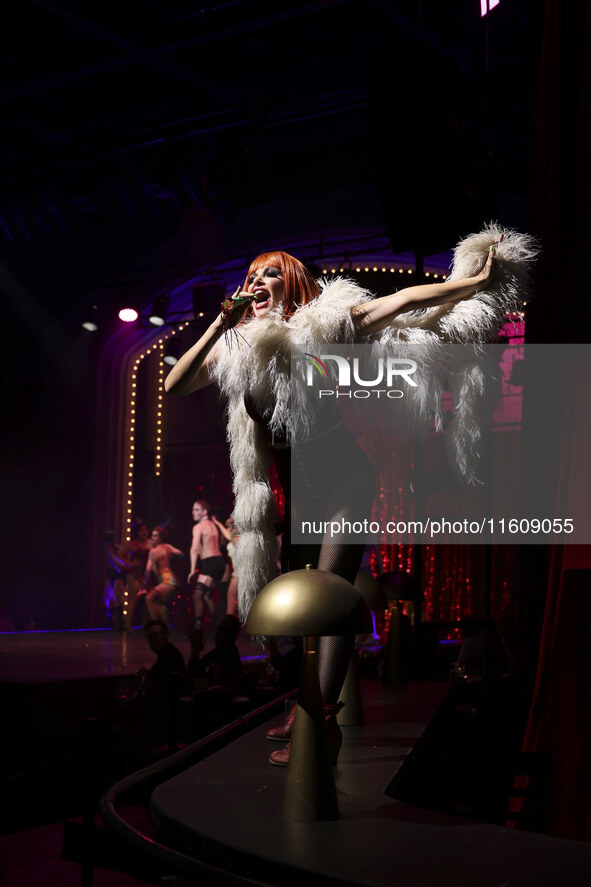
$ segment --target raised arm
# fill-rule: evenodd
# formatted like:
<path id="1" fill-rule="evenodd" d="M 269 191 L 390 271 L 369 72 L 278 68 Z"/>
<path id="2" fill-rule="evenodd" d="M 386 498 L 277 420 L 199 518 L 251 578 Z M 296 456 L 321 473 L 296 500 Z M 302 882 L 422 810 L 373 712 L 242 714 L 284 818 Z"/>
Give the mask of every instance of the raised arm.
<path id="1" fill-rule="evenodd" d="M 454 303 L 471 297 L 479 290 L 485 289 L 490 283 L 494 274 L 495 248 L 491 246 L 487 260 L 481 271 L 473 277 L 405 288 L 396 293 L 354 307 L 351 313 L 356 332 L 362 336 L 378 332 L 399 315 L 414 310 Z"/>
<path id="2" fill-rule="evenodd" d="M 121 564 L 129 571 L 135 569 L 135 563 L 131 560 L 129 558 L 130 553 L 135 550 L 135 548 L 132 542 L 127 542 L 120 546 L 117 551 L 116 560 Z"/>
<path id="3" fill-rule="evenodd" d="M 166 542 L 168 554 L 170 555 L 183 556 L 184 558 L 184 554 L 182 551 Z"/>
<path id="4" fill-rule="evenodd" d="M 240 291 L 240 286 L 232 298 L 238 297 L 247 297 L 248 301 L 237 305 L 224 317 L 221 312 L 200 338 L 179 360 L 165 379 L 164 386 L 167 392 L 176 395 L 185 395 L 205 387 L 211 382 L 209 370 L 213 359 L 212 350 L 223 334 L 225 328 L 230 329 L 240 322 L 253 298 L 251 294 Z"/>
<path id="5" fill-rule="evenodd" d="M 215 524 L 219 531 L 227 541 L 232 541 L 234 534 L 227 528 L 213 515 L 210 517 Z"/>
<path id="6" fill-rule="evenodd" d="M 154 569 L 155 563 L 156 560 L 154 556 L 154 552 L 157 551 L 158 546 L 157 546 L 151 550 L 148 558 L 145 571 L 143 577 L 141 581 L 141 586 L 139 594 L 145 594 L 152 570 Z"/>

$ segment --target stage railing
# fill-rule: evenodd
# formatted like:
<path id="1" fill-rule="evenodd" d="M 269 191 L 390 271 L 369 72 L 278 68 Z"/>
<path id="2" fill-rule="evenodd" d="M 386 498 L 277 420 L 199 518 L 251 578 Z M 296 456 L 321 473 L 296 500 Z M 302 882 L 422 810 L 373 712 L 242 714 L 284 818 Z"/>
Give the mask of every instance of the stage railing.
<path id="1" fill-rule="evenodd" d="M 99 804 L 99 814 L 106 827 L 134 854 L 143 858 L 149 857 L 162 874 L 178 875 L 184 878 L 195 879 L 195 883 L 216 885 L 262 887 L 271 887 L 270 883 L 255 880 L 219 868 L 181 852 L 144 834 L 127 821 L 120 810 L 126 804 L 140 804 L 147 807 L 152 793 L 157 786 L 203 760 L 285 709 L 285 702 L 293 695 L 291 691 L 225 726 L 208 736 L 166 758 L 120 780 L 105 793 Z M 100 868 L 100 859 L 94 863 Z"/>

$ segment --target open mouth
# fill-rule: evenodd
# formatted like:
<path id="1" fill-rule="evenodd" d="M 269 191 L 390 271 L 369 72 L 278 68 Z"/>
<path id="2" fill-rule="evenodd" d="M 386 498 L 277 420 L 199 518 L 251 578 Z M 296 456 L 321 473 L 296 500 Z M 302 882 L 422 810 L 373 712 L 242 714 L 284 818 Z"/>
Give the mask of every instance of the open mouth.
<path id="1" fill-rule="evenodd" d="M 265 307 L 269 303 L 270 299 L 269 293 L 263 288 L 260 288 L 255 290 L 253 294 L 255 300 L 253 304 L 258 308 Z"/>

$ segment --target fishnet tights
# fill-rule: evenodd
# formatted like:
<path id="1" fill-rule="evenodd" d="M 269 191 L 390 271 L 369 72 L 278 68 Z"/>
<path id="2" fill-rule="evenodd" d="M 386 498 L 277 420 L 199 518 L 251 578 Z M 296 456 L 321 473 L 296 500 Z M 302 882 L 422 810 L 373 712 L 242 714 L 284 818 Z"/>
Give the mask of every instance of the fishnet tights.
<path id="1" fill-rule="evenodd" d="M 320 686 L 324 702 L 333 705 L 337 703 L 354 648 L 355 634 L 344 636 L 324 636 L 319 639 L 318 648 L 318 663 Z M 321 546 L 317 569 L 336 574 L 352 583 L 355 579 L 363 556 L 364 546 L 333 543 Z"/>

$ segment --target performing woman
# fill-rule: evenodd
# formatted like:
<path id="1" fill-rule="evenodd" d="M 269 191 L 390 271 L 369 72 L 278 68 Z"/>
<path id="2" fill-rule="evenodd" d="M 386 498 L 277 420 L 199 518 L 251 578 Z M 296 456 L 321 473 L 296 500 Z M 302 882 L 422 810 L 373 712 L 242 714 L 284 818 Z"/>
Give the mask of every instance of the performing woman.
<path id="1" fill-rule="evenodd" d="M 224 586 L 226 590 L 226 615 L 235 615 L 237 606 L 238 581 L 234 565 L 236 546 L 239 537 L 235 527 L 234 517 L 229 516 L 224 525 L 214 516 L 211 517 L 217 527 L 221 537 L 225 540 L 225 547 L 227 558 L 225 571 L 221 581 L 219 584 Z"/>
<path id="2" fill-rule="evenodd" d="M 153 528 L 151 536 L 152 548 L 149 555 L 139 595 L 145 595 L 148 612 L 151 619 L 159 619 L 164 622 L 168 622 L 167 602 L 178 588 L 179 583 L 170 566 L 170 559 L 171 555 L 183 556 L 183 552 L 166 542 L 166 532 L 160 525 Z M 156 583 L 148 591 L 148 584 L 153 573 Z"/>
<path id="3" fill-rule="evenodd" d="M 126 586 L 127 598 L 127 614 L 125 618 L 125 628 L 127 632 L 133 632 L 133 621 L 141 587 L 142 578 L 145 572 L 148 559 L 152 546 L 149 536 L 149 530 L 146 524 L 139 520 L 135 520 L 132 530 L 133 538 L 118 549 L 117 556 L 126 564 L 127 580 Z"/>
<path id="4" fill-rule="evenodd" d="M 104 599 L 105 607 L 110 616 L 113 630 L 122 631 L 123 627 L 124 593 L 127 576 L 127 571 L 130 567 L 129 563 L 119 558 L 118 553 L 121 547 L 115 540 L 115 533 L 111 530 L 106 530 L 102 538 L 106 563 L 106 578 Z"/>
<path id="5" fill-rule="evenodd" d="M 241 537 L 235 556 L 240 616 L 245 620 L 255 595 L 276 575 L 276 532 L 274 524 L 274 496 L 269 481 L 269 464 L 272 457 L 286 498 L 286 514 L 290 515 L 290 444 L 308 420 L 290 394 L 290 357 L 303 345 L 314 353 L 328 344 L 381 343 L 485 342 L 498 333 L 508 310 L 515 310 L 521 303 L 528 262 L 536 255 L 533 239 L 492 225 L 462 242 L 455 251 L 454 271 L 445 282 L 407 288 L 378 299 L 352 281 L 338 277 L 330 282 L 316 281 L 299 260 L 281 251 L 261 254 L 250 266 L 244 284 L 196 343 L 181 358 L 164 381 L 167 392 L 185 396 L 215 380 L 228 398 L 228 433 L 234 481 L 236 527 Z M 336 717 L 339 695 L 354 645 L 354 637 L 324 637 L 319 640 L 318 663 L 327 724 L 333 747 L 338 753 L 339 739 Z M 347 444 L 349 464 L 357 461 L 357 469 L 339 478 L 338 459 L 334 461 L 329 519 L 350 516 L 353 497 L 367 489 L 372 469 L 353 439 Z M 321 543 L 315 563 L 318 569 L 334 573 L 353 583 L 362 557 L 363 546 L 342 544 L 328 537 Z M 311 561 L 301 546 L 290 546 L 288 532 L 284 536 L 282 569 L 296 569 Z M 284 728 L 269 732 L 268 739 L 289 739 L 293 718 L 289 718 Z M 271 754 L 271 763 L 287 765 L 290 751 L 289 745 Z M 332 428 L 324 428 L 313 439 L 330 451 Z M 294 478 L 303 485 L 309 480 L 296 463 Z"/>

